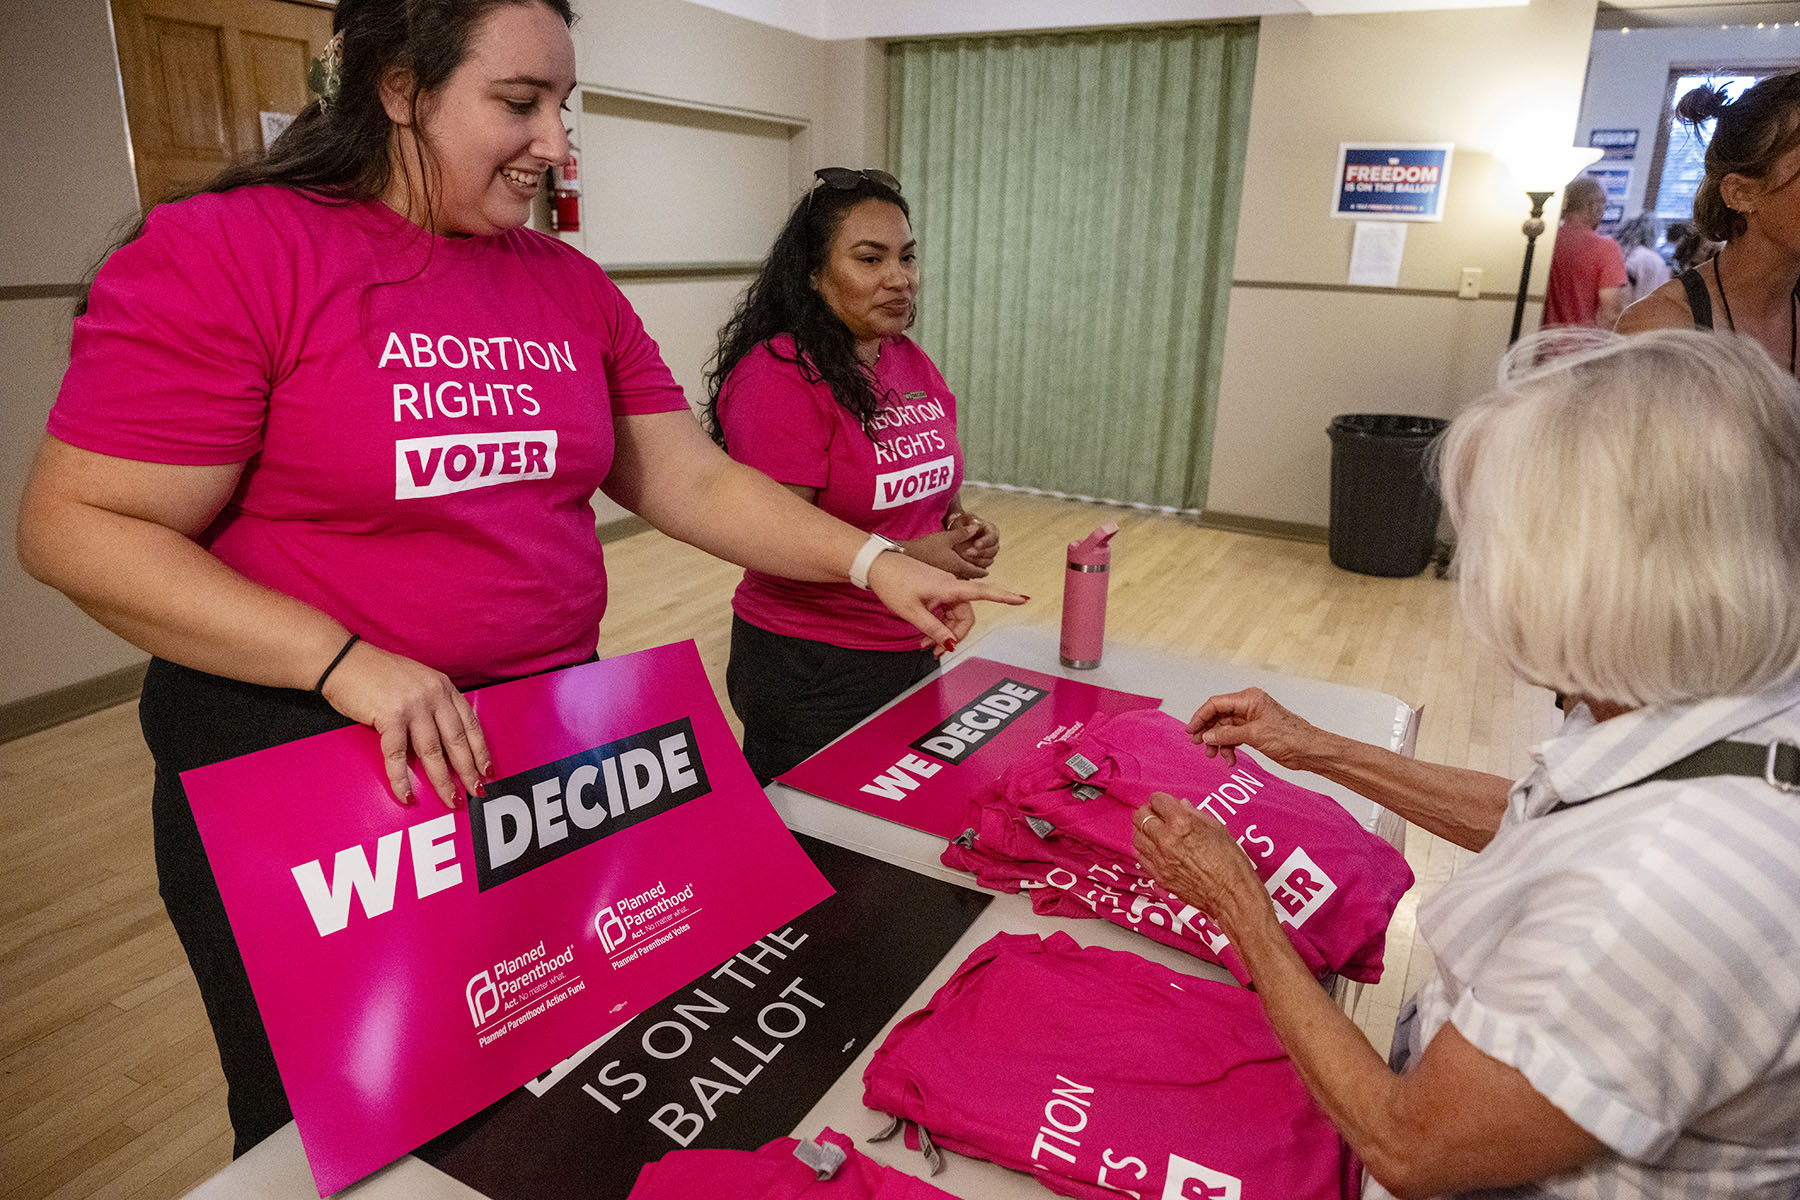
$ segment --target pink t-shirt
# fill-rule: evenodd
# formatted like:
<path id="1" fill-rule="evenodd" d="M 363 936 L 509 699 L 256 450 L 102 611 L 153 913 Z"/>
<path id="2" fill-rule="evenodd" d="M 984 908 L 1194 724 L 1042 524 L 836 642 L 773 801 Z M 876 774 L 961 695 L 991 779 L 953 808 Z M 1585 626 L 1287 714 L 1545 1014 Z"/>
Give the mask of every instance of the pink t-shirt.
<path id="1" fill-rule="evenodd" d="M 1285 933 L 1314 974 L 1332 971 L 1365 983 L 1380 980 L 1388 922 L 1414 877 L 1402 853 L 1364 828 L 1332 799 L 1275 776 L 1251 752 L 1240 750 L 1235 767 L 1194 747 L 1181 720 L 1157 710 L 1138 710 L 1094 720 L 1074 739 L 1035 750 L 1015 761 L 993 786 L 971 799 L 972 844 L 950 843 L 941 858 L 946 865 L 970 871 L 996 890 L 1029 890 L 1035 910 L 1063 915 L 1096 915 L 1223 966 L 1248 983 L 1243 961 L 1215 923 L 1138 872 L 1134 842 L 1133 813 L 1159 790 L 1183 797 L 1231 831 L 1266 886 Z"/>
<path id="2" fill-rule="evenodd" d="M 1003 932 L 976 949 L 923 1008 L 902 1018 L 875 1052 L 864 1074 L 864 1105 L 918 1122 L 941 1147 L 1027 1172 L 1053 1192 L 1086 1200 L 1116 1200 L 1117 1196 L 1348 1200 L 1360 1191 L 1361 1165 L 1312 1098 L 1270 1026 L 1253 992 L 1181 974 L 1132 954 L 1077 944 L 1059 931 L 1046 938 Z"/>
<path id="3" fill-rule="evenodd" d="M 1599 293 L 1602 289 L 1625 288 L 1629 282 L 1623 254 L 1617 242 L 1576 222 L 1566 222 L 1558 228 L 1548 277 L 1542 327 L 1596 324 Z"/>
<path id="4" fill-rule="evenodd" d="M 819 1179 L 814 1168 L 796 1156 L 797 1138 L 779 1138 L 752 1152 L 722 1149 L 677 1150 L 642 1168 L 628 1200 L 700 1200 L 715 1197 L 737 1200 L 955 1200 L 949 1194 L 924 1181 L 885 1166 L 859 1152 L 850 1138 L 826 1127 L 815 1141 L 815 1146 L 832 1146 L 843 1152 L 844 1159 L 826 1179 Z"/>
<path id="5" fill-rule="evenodd" d="M 934 364 L 914 342 L 903 336 L 884 340 L 875 371 L 876 388 L 886 399 L 872 439 L 822 381 L 808 382 L 795 361 L 792 339 L 784 335 L 756 348 L 736 365 L 721 391 L 717 412 L 731 455 L 781 483 L 816 488 L 819 508 L 859 528 L 900 542 L 939 531 L 962 481 L 963 459 L 956 433 L 955 399 Z M 746 621 L 770 632 L 860 649 L 901 650 L 919 646 L 918 630 L 886 609 L 875 596 L 848 583 L 805 583 L 747 570 L 733 600 L 734 611 Z"/>
<path id="6" fill-rule="evenodd" d="M 685 401 L 634 311 L 594 263 L 557 241 L 524 229 L 468 239 L 437 238 L 375 201 L 330 206 L 278 187 L 252 187 L 156 208 L 142 237 L 116 251 L 96 278 L 88 313 L 75 323 L 70 365 L 47 426 L 53 437 L 95 453 L 184 466 L 245 463 L 235 494 L 199 541 L 239 573 L 321 609 L 378 646 L 442 669 L 463 687 L 578 661 L 592 653 L 606 600 L 605 568 L 588 502 L 611 468 L 616 416 L 684 409 Z"/>

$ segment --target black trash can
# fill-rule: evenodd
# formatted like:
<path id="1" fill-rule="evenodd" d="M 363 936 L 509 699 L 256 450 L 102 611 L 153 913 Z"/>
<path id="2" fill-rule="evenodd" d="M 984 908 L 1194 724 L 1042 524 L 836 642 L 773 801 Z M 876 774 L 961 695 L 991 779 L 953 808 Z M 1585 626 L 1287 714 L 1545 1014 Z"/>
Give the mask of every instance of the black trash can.
<path id="1" fill-rule="evenodd" d="M 1374 576 L 1411 577 L 1422 571 L 1432 559 L 1441 511 L 1440 497 L 1424 474 L 1424 458 L 1430 445 L 1449 423 L 1440 418 L 1377 414 L 1337 415 L 1327 430 L 1332 442 L 1329 559 L 1341 569 Z"/>

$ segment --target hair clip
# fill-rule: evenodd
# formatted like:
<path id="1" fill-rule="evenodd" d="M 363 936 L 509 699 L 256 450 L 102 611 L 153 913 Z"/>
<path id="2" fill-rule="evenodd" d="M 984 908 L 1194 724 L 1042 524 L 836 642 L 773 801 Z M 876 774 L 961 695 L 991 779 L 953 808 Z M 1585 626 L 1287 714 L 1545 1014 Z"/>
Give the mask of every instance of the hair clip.
<path id="1" fill-rule="evenodd" d="M 309 67 L 307 79 L 308 89 L 319 97 L 321 109 L 328 108 L 337 98 L 341 88 L 344 39 L 343 31 L 339 30 L 332 35 L 317 58 L 313 59 Z"/>

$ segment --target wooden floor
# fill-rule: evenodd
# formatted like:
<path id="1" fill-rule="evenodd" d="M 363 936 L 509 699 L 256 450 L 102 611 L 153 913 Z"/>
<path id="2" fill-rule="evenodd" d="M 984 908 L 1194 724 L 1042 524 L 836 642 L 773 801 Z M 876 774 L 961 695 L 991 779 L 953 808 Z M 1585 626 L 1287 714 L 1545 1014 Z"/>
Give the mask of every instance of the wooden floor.
<path id="1" fill-rule="evenodd" d="M 0 1191 L 13 1200 L 178 1196 L 227 1163 L 230 1145 L 222 1081 L 200 1000 L 155 890 L 148 813 L 150 762 L 137 731 L 135 705 L 125 705 L 0 746 L 0 781 L 9 832 L 0 870 Z M 1037 598 L 1022 610 L 982 609 L 985 628 L 1016 622 L 1054 628 L 1059 616 L 1063 547 L 1103 520 L 1117 521 L 1108 631 L 1112 638 L 1385 691 L 1423 709 L 1419 757 L 1513 776 L 1523 771 L 1529 745 L 1552 733 L 1555 711 L 1546 692 L 1516 683 L 1493 657 L 1472 643 L 1453 613 L 1452 586 L 1428 573 L 1405 581 L 1349 575 L 1330 566 L 1323 546 L 1205 530 L 1181 518 L 1006 493 L 970 491 L 965 502 L 1003 530 L 998 581 Z M 732 568 L 652 532 L 607 547 L 613 598 L 599 645 L 605 655 L 693 637 L 722 703 Z M 1391 927 L 1385 982 L 1362 990 L 1357 1021 L 1384 1050 L 1398 1003 L 1430 964 L 1413 937 L 1413 907 L 1454 870 L 1463 852 L 1411 829 L 1407 851 L 1419 880 Z"/>

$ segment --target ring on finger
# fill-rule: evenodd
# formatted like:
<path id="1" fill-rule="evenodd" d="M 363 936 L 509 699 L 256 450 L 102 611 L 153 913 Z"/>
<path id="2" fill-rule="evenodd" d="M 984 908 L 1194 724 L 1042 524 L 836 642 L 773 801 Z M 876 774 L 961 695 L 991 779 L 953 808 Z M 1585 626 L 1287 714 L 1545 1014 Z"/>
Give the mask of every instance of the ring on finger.
<path id="1" fill-rule="evenodd" d="M 1147 832 L 1147 825 L 1149 820 L 1153 819 L 1157 819 L 1157 814 L 1153 812 L 1146 814 L 1139 823 L 1140 830 Z"/>

